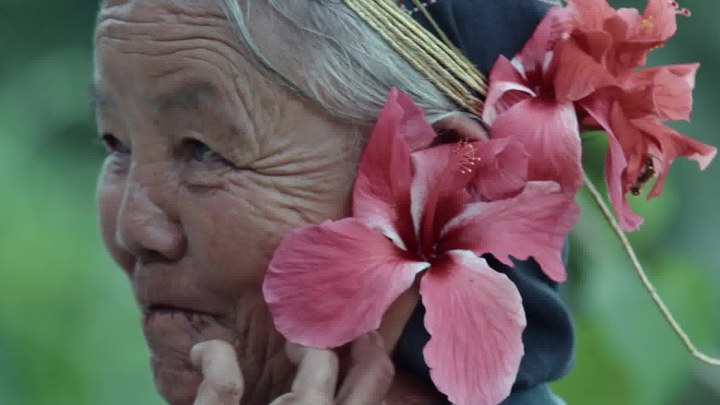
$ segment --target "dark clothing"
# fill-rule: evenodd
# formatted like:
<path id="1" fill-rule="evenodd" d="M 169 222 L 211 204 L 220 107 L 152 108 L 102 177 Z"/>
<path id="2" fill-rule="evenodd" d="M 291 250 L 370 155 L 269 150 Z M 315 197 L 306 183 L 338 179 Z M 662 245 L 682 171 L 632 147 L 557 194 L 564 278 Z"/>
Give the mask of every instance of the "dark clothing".
<path id="1" fill-rule="evenodd" d="M 547 405 L 557 403 L 545 384 L 566 375 L 573 363 L 574 333 L 569 313 L 559 296 L 556 283 L 549 280 L 534 261 L 516 262 L 515 268 L 511 269 L 491 257 L 486 257 L 493 268 L 506 274 L 517 286 L 522 298 L 528 324 L 523 334 L 523 340 L 525 352 L 511 396 L 504 401 L 502 405 Z M 434 19 L 449 38 L 483 73 L 487 74 L 498 56 L 503 55 L 511 58 L 520 50 L 550 6 L 537 0 L 437 0 L 423 2 Z M 394 358 L 398 368 L 430 380 L 428 368 L 423 359 L 422 349 L 430 338 L 423 324 L 424 308 L 420 303 L 413 314 L 400 339 Z M 414 12 L 413 17 L 433 33 L 433 29 L 421 12 Z M 414 10 L 413 1 L 404 0 L 406 9 Z"/>
<path id="2" fill-rule="evenodd" d="M 434 20 L 448 37 L 483 73 L 487 74 L 500 54 L 511 58 L 522 48 L 550 6 L 539 0 L 435 0 L 435 2 L 425 0 L 421 3 L 433 3 L 426 6 Z M 414 12 L 412 16 L 430 32 L 436 34 L 420 12 Z M 414 6 L 411 0 L 403 0 L 406 8 L 412 10 Z"/>
<path id="3" fill-rule="evenodd" d="M 569 314 L 557 292 L 557 285 L 546 277 L 534 261 L 517 262 L 515 268 L 509 268 L 491 257 L 486 257 L 490 265 L 497 270 L 504 272 L 517 286 L 522 298 L 527 320 L 527 326 L 523 333 L 524 355 L 521 362 L 519 372 L 510 396 L 501 405 L 550 405 L 556 403 L 543 384 L 559 378 L 568 372 L 573 362 L 574 332 Z M 423 359 L 422 350 L 430 337 L 423 324 L 425 310 L 421 303 L 415 310 L 403 332 L 394 355 L 394 362 L 399 369 L 430 380 L 429 370 Z M 452 327 L 450 322 L 447 327 Z"/>

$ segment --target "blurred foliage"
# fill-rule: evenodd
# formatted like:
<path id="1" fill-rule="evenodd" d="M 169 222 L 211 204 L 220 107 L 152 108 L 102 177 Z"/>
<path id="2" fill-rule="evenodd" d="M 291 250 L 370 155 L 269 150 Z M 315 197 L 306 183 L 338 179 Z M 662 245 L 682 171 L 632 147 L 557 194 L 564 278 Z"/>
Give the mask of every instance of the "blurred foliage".
<path id="1" fill-rule="evenodd" d="M 93 187 L 104 151 L 93 143 L 95 130 L 86 90 L 91 82 L 91 36 L 96 0 L 36 1 L 0 0 L 0 227 L 0 404 L 16 405 L 71 404 L 162 404 L 153 389 L 137 311 L 126 279 L 105 254 L 96 227 Z M 589 198 L 584 193 L 578 198 L 584 214 L 572 237 L 571 279 L 563 290 L 576 318 L 578 341 L 575 370 L 553 387 L 571 404 L 700 405 L 720 403 L 720 372 L 701 365 L 687 354 L 642 289 L 620 247 Z M 720 161 L 701 174 L 692 163 L 677 161 L 662 198 L 648 203 L 638 198 L 633 205 L 647 218 L 643 229 L 630 237 L 663 297 L 699 347 L 717 354 L 720 347 L 719 318 L 716 314 L 720 295 L 720 248 L 720 213 L 716 208 L 720 199 Z M 720 45 L 716 40 L 720 32 L 715 17 L 720 14 L 720 3 L 703 0 L 688 0 L 682 4 L 696 12 L 691 19 L 681 19 L 679 33 L 665 48 L 652 54 L 651 64 L 700 61 L 703 66 L 698 76 L 693 124 L 679 123 L 677 129 L 707 142 L 720 145 L 720 119 L 714 110 L 720 99 Z M 605 148 L 602 134 L 590 134 L 584 140 L 588 166 L 597 175 Z M 613 2 L 615 5 L 643 6 L 639 1 Z"/>

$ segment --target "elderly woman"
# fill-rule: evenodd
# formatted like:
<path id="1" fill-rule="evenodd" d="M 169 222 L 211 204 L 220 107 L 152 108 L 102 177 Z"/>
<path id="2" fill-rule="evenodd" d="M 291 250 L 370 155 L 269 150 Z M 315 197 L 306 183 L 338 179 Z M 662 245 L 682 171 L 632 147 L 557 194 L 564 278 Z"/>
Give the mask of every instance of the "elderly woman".
<path id="1" fill-rule="evenodd" d="M 97 193 L 103 239 L 113 258 L 128 275 L 143 316 L 142 328 L 149 348 L 155 383 L 161 395 L 171 404 L 216 403 L 266 404 L 270 403 L 435 404 L 447 402 L 431 381 L 421 353 L 428 336 L 422 322 L 424 307 L 411 299 L 411 308 L 394 309 L 387 314 L 380 333 L 359 338 L 349 350 L 325 351 L 286 345 L 285 339 L 277 332 L 262 293 L 262 281 L 274 251 L 288 231 L 307 224 L 346 217 L 360 153 L 392 87 L 410 95 L 441 135 L 436 142 L 486 138 L 482 124 L 452 102 L 341 0 L 275 1 L 105 0 L 98 15 L 95 39 L 95 89 L 98 129 L 109 151 L 99 180 Z M 572 360 L 573 334 L 569 318 L 552 284 L 533 261 L 518 263 L 519 271 L 508 273 L 522 295 L 528 325 L 523 335 L 525 354 L 511 394 L 503 404 L 560 404 L 544 384 L 565 374 Z M 548 6 L 536 0 L 437 0 L 425 5 L 435 21 L 464 54 L 486 73 L 499 54 L 512 55 L 525 42 Z M 413 2 L 399 4 L 429 29 L 428 21 Z M 501 271 L 502 263 L 490 261 Z"/>

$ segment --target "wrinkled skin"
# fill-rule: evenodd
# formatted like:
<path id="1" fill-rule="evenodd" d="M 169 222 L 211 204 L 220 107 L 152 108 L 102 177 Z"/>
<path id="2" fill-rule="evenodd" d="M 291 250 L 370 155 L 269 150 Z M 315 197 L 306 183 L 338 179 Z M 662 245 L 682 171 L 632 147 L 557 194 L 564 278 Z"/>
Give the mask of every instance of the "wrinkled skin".
<path id="1" fill-rule="evenodd" d="M 288 356 L 298 368 L 291 391 L 273 400 L 269 405 L 362 405 L 382 403 L 392 382 L 394 368 L 384 348 L 383 339 L 378 333 L 374 332 L 358 338 L 350 347 L 350 358 L 353 365 L 346 372 L 342 382 L 338 383 L 340 368 L 338 356 L 334 351 L 308 348 L 292 344 L 286 346 Z M 237 365 L 233 347 L 226 342 L 219 340 L 212 340 L 200 343 L 194 346 L 191 352 L 191 360 L 202 372 L 204 379 L 198 389 L 198 394 L 193 405 L 237 405 L 244 391 L 244 379 L 241 371 Z"/>
<path id="2" fill-rule="evenodd" d="M 98 183 L 97 194 L 102 234 L 107 249 L 129 277 L 143 316 L 142 328 L 148 344 L 155 383 L 162 396 L 172 404 L 191 404 L 203 376 L 190 362 L 190 349 L 197 343 L 215 338 L 231 343 L 236 351 L 245 386 L 242 404 L 265 404 L 290 390 L 295 368 L 284 353 L 285 341 L 275 330 L 261 294 L 262 279 L 274 249 L 287 231 L 304 224 L 347 216 L 350 191 L 358 159 L 357 132 L 264 78 L 245 57 L 223 12 L 213 1 L 109 1 L 100 11 L 96 33 L 95 92 L 98 130 L 109 150 Z"/>
<path id="3" fill-rule="evenodd" d="M 243 57 L 222 11 L 209 5 L 213 2 L 135 1 L 105 8 L 100 14 L 96 37 L 96 84 L 98 91 L 98 128 L 111 150 L 99 179 L 98 198 L 102 231 L 108 250 L 129 276 L 144 317 L 143 328 L 150 350 L 155 380 L 161 394 L 173 404 L 191 403 L 200 377 L 188 362 L 189 349 L 199 341 L 216 338 L 234 342 L 248 388 L 247 403 L 256 403 L 288 391 L 290 367 L 283 353 L 284 341 L 275 333 L 259 292 L 264 272 L 274 248 L 287 230 L 306 223 L 345 216 L 356 157 L 349 143 L 350 130 L 266 81 Z M 166 307 L 182 308 L 209 314 L 187 316 Z"/>

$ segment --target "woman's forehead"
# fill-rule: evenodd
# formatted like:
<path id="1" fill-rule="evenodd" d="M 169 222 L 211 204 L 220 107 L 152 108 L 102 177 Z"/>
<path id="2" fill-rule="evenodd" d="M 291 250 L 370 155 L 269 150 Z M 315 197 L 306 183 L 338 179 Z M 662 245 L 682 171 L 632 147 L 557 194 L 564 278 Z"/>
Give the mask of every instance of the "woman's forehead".
<path id="1" fill-rule="evenodd" d="M 253 145 L 254 153 L 268 155 L 282 146 L 290 152 L 314 143 L 329 142 L 336 153 L 345 146 L 348 137 L 336 135 L 349 133 L 344 123 L 337 122 L 315 105 L 268 78 L 249 57 L 224 13 L 213 1 L 199 2 L 207 6 L 207 12 L 201 12 L 195 2 L 159 1 L 130 1 L 103 9 L 99 17 L 96 37 L 94 97 L 101 123 L 128 130 L 163 128 L 163 134 L 174 128 L 181 132 L 194 125 L 226 144 Z M 272 44 L 260 39 L 256 44 L 264 50 L 276 51 L 283 45 L 281 36 L 277 36 Z M 255 23 L 266 21 L 262 16 L 253 15 Z M 335 131 L 335 140 L 328 141 L 329 132 Z"/>
<path id="2" fill-rule="evenodd" d="M 100 14 L 110 11 L 124 13 L 140 13 L 149 12 L 156 13 L 165 11 L 170 13 L 195 15 L 206 14 L 216 12 L 222 12 L 218 2 L 214 0 L 102 0 L 100 7 Z"/>
<path id="3" fill-rule="evenodd" d="M 213 30 L 226 36 L 232 36 L 232 29 L 222 9 L 212 0 L 193 1 L 187 0 L 127 0 L 123 1 L 110 2 L 102 6 L 98 14 L 95 38 L 115 37 L 123 39 L 131 35 L 147 35 L 159 39 L 178 37 L 190 38 L 195 31 L 206 31 Z"/>
<path id="4" fill-rule="evenodd" d="M 96 45 L 95 60 L 95 84 L 93 94 L 99 107 L 113 107 L 113 98 L 130 96 L 136 101 L 160 111 L 179 107 L 187 109 L 195 109 L 210 102 L 215 103 L 222 98 L 235 98 L 227 92 L 235 87 L 236 77 L 244 77 L 244 87 L 253 87 L 259 76 L 245 59 L 228 20 L 213 1 L 137 1 L 129 0 L 116 5 L 109 4 L 100 11 L 95 38 Z"/>
<path id="5" fill-rule="evenodd" d="M 141 64 L 144 75 L 161 80 L 166 76 L 187 74 L 191 71 L 222 82 L 221 76 L 242 81 L 245 85 L 256 84 L 258 73 L 256 64 L 250 62 L 248 53 L 241 44 L 228 17 L 217 1 L 209 0 L 194 1 L 190 0 L 126 0 L 119 2 L 110 2 L 101 8 L 98 16 L 95 37 L 96 51 L 95 55 L 96 81 L 103 81 L 111 69 L 118 73 L 113 66 L 118 63 L 136 68 Z M 270 43 L 265 39 L 267 31 L 261 29 L 257 44 L 264 52 L 284 54 L 285 42 L 277 35 Z M 254 25 L 264 25 L 266 19 L 263 13 L 253 13 Z M 222 89 L 227 89 L 229 82 L 214 83 Z M 184 81 L 198 81 L 191 76 Z M 266 86 L 270 83 L 263 82 L 257 84 Z M 151 85 L 159 85 L 153 81 Z"/>

